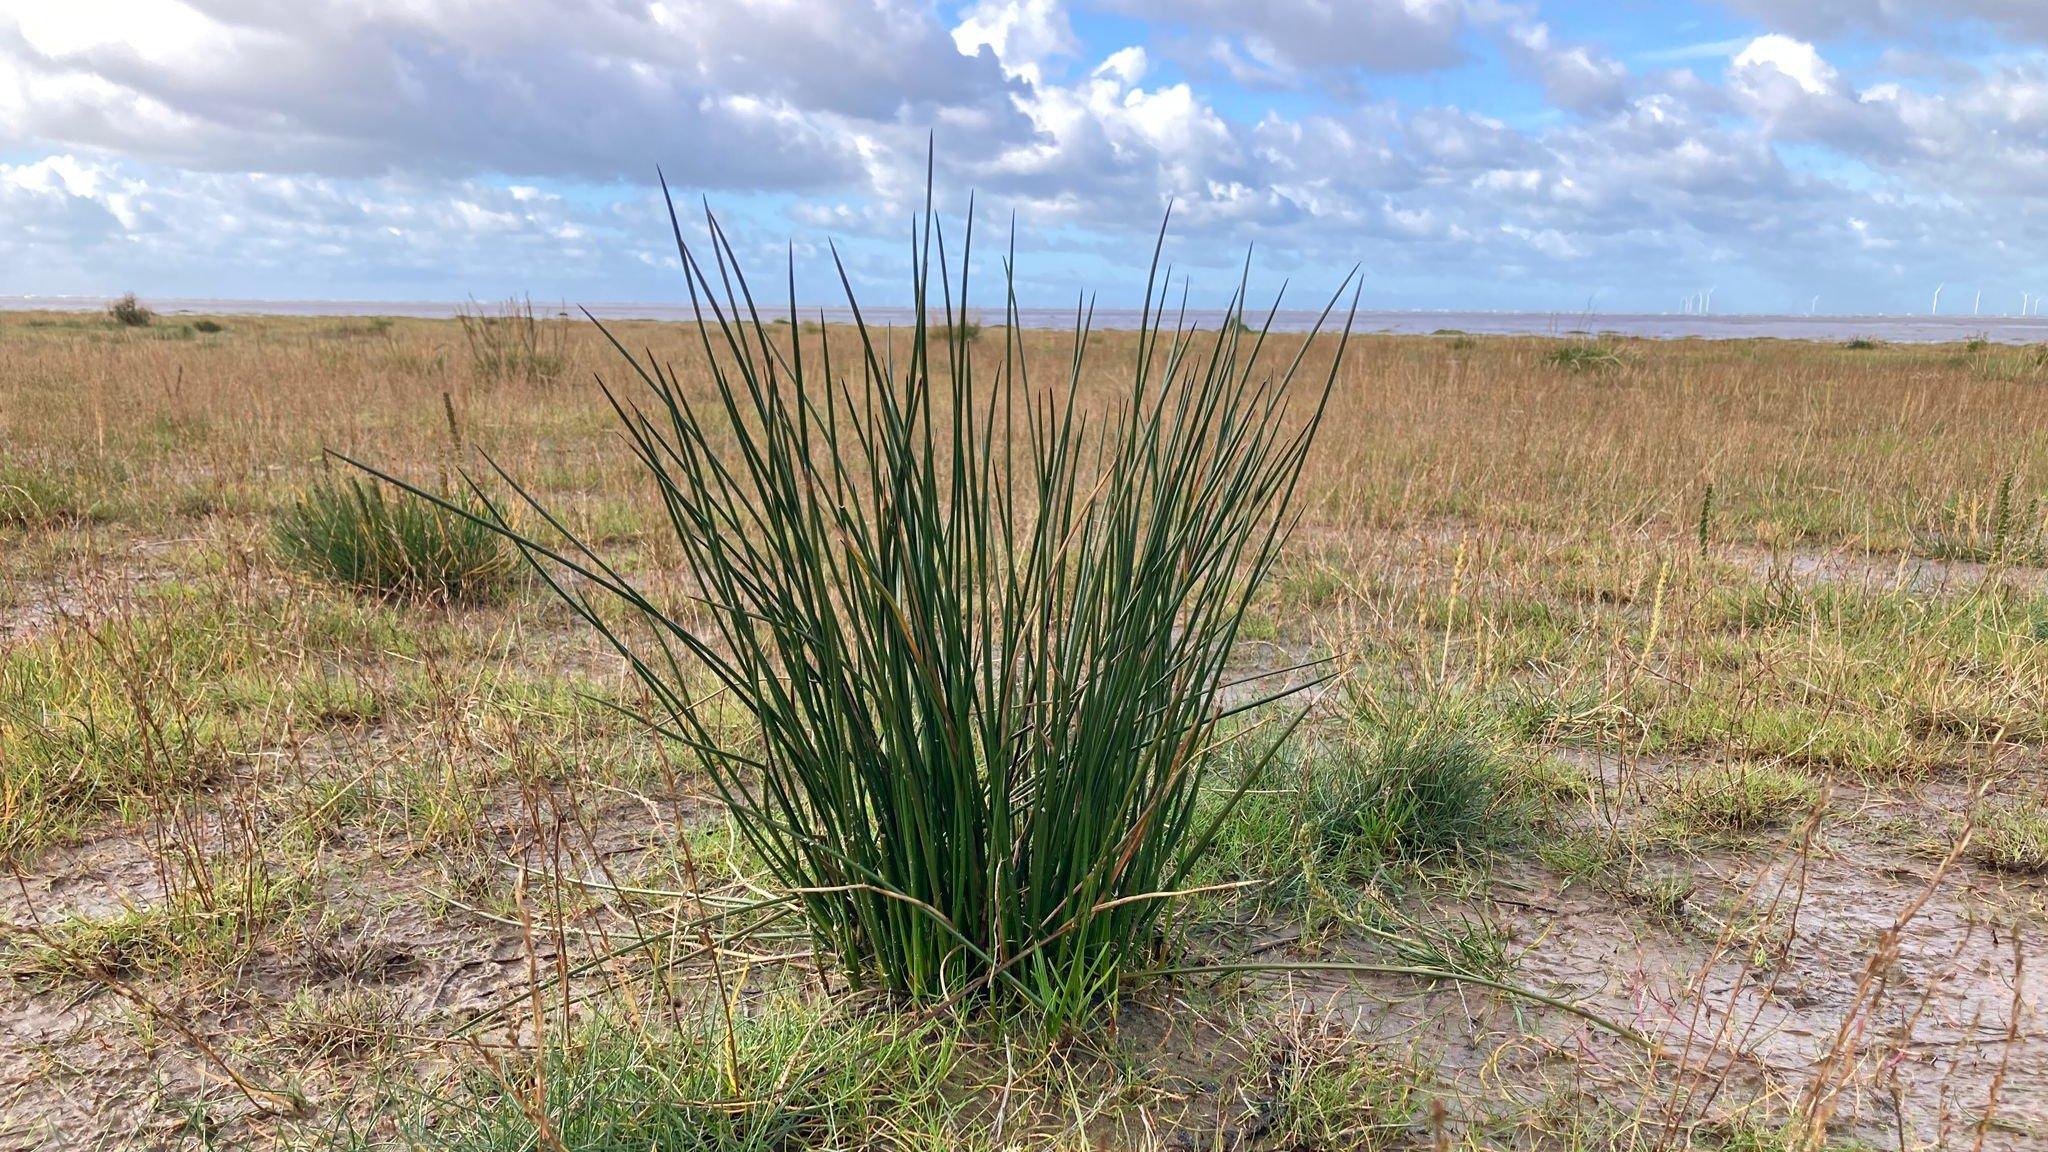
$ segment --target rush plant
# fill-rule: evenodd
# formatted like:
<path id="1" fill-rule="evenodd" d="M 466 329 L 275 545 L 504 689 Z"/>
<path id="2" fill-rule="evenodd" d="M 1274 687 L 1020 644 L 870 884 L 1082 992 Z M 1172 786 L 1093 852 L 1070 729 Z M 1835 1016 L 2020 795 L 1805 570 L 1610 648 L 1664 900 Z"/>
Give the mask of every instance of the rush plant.
<path id="1" fill-rule="evenodd" d="M 1108 403 L 1081 387 L 1091 313 L 1077 310 L 1074 357 L 1053 381 L 1030 375 L 1019 340 L 1014 280 L 1008 282 L 1003 349 L 975 358 L 966 321 L 973 214 L 952 280 L 943 228 L 928 208 L 912 235 L 912 329 L 883 335 L 863 315 L 842 269 L 854 332 L 807 332 L 795 313 L 764 320 L 724 231 L 707 213 L 708 266 L 670 212 L 709 377 L 688 379 L 615 343 L 638 387 L 607 392 L 688 568 L 695 595 L 657 601 L 493 464 L 499 478 L 548 530 L 521 533 L 475 483 L 488 523 L 515 541 L 544 579 L 630 662 L 656 704 L 648 721 L 698 754 L 748 839 L 855 981 L 931 1002 L 1008 998 L 1062 1028 L 1116 992 L 1120 975 L 1156 946 L 1161 913 L 1209 845 L 1230 806 L 1201 802 L 1212 756 L 1230 718 L 1287 693 L 1224 695 L 1241 621 L 1293 521 L 1290 503 L 1338 370 L 1303 372 L 1308 340 L 1273 370 L 1262 355 L 1270 328 L 1244 325 L 1241 281 L 1219 333 L 1166 319 L 1166 282 L 1155 250 L 1134 362 Z M 758 727 L 759 742 L 734 743 L 706 698 L 736 703 Z M 1316 321 L 1318 332 L 1337 310 L 1343 287 Z"/>

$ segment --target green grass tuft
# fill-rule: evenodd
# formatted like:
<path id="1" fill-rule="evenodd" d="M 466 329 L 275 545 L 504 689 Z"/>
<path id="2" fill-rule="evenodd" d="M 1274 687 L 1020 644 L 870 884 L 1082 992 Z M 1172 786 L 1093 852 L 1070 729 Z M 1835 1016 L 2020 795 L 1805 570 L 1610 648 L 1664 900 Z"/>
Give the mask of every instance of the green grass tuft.
<path id="1" fill-rule="evenodd" d="M 274 527 L 275 546 L 291 565 L 302 572 L 386 597 L 446 601 L 483 601 L 498 595 L 509 581 L 514 563 L 511 552 L 497 533 L 471 519 L 421 501 L 389 498 L 377 487 L 352 478 L 345 482 L 320 481 L 283 510 Z"/>
<path id="2" fill-rule="evenodd" d="M 1820 801 L 1823 790 L 1811 777 L 1792 769 L 1762 764 L 1702 769 L 1683 778 L 1663 806 L 1664 814 L 1684 829 L 1705 834 L 1744 834 L 1782 826 L 1804 819 Z"/>
<path id="3" fill-rule="evenodd" d="M 2048 873 L 2048 810 L 2038 801 L 2010 800 L 1986 805 L 1976 814 L 1973 848 L 1977 859 L 1989 867 L 2016 873 Z"/>
<path id="4" fill-rule="evenodd" d="M 488 381 L 515 381 L 533 383 L 551 383 L 559 379 L 567 368 L 567 323 L 560 318 L 546 318 L 536 312 L 530 299 L 514 298 L 489 311 L 473 304 L 457 311 L 477 379 Z"/>
<path id="5" fill-rule="evenodd" d="M 1620 367 L 1623 362 L 1618 350 L 1610 346 L 1586 341 L 1570 341 L 1558 345 L 1547 352 L 1544 357 L 1544 362 L 1551 367 L 1572 372 L 1581 372 Z"/>
<path id="6" fill-rule="evenodd" d="M 1388 722 L 1362 751 L 1327 765 L 1312 775 L 1306 799 L 1306 816 L 1313 840 L 1325 862 L 1349 861 L 1362 870 L 1389 859 L 1425 863 L 1468 854 L 1495 840 L 1503 793 L 1504 774 L 1500 758 L 1484 741 L 1442 719 L 1401 714 Z"/>
<path id="7" fill-rule="evenodd" d="M 816 1006 L 776 997 L 738 1013 L 730 1028 L 717 1012 L 700 1013 L 677 1027 L 649 1027 L 638 1021 L 596 1020 L 568 1043 L 549 1047 L 536 1067 L 507 1067 L 476 1080 L 447 1104 L 432 1133 L 422 1132 L 420 1146 L 455 1152 L 508 1152 L 535 1148 L 537 1131 L 548 1133 L 541 1146 L 577 1152 L 777 1152 L 789 1148 L 900 1147 L 888 1138 L 922 1134 L 929 1142 L 906 1146 L 947 1147 L 945 1120 L 951 1109 L 940 1093 L 959 1058 L 952 1035 L 938 1025 L 874 1016 L 842 1016 Z"/>

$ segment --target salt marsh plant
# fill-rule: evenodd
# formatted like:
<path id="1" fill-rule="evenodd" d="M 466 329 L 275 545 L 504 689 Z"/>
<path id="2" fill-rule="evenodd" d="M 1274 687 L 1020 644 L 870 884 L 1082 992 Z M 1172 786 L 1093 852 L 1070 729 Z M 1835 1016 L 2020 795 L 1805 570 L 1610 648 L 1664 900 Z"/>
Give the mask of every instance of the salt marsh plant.
<path id="1" fill-rule="evenodd" d="M 694 604 L 657 601 L 501 469 L 496 471 L 549 534 L 515 531 L 495 503 L 480 520 L 513 538 L 540 574 L 630 662 L 656 704 L 648 720 L 699 755 L 749 841 L 856 983 L 931 1002 L 988 997 L 1031 1006 L 1058 1029 L 1116 991 L 1120 974 L 1155 947 L 1161 912 L 1210 843 L 1230 806 L 1201 802 L 1212 754 L 1230 718 L 1267 702 L 1257 694 L 1223 704 L 1238 629 L 1290 526 L 1297 481 L 1337 375 L 1296 380 L 1302 354 L 1269 368 L 1260 355 L 1267 328 L 1245 325 L 1241 282 L 1220 333 L 1198 332 L 1166 317 L 1166 283 L 1155 254 L 1134 358 L 1107 405 L 1086 398 L 1087 312 L 1076 313 L 1076 354 L 1054 381 L 1029 375 L 1018 334 L 1014 281 L 1007 292 L 1002 358 L 987 379 L 965 347 L 972 215 L 952 280 L 943 227 L 928 209 L 912 239 L 913 328 L 884 334 L 867 323 L 845 277 L 855 347 L 806 337 L 796 314 L 764 319 L 724 232 L 708 214 L 709 268 L 675 228 L 704 358 L 691 381 L 614 341 L 640 387 L 608 394 L 695 586 Z M 701 705 L 708 679 L 758 725 L 759 743 L 735 744 Z M 592 600 L 607 593 L 625 606 L 627 624 Z"/>
<path id="2" fill-rule="evenodd" d="M 477 377 L 486 381 L 510 380 L 547 383 L 559 378 L 567 366 L 566 342 L 567 325 L 559 319 L 546 319 L 537 314 L 530 299 L 514 298 L 489 311 L 473 304 L 456 311 Z"/>
<path id="3" fill-rule="evenodd" d="M 290 564 L 304 573 L 386 597 L 450 601 L 484 601 L 500 590 L 517 564 L 496 531 L 461 513 L 409 499 L 391 499 L 377 486 L 352 478 L 345 482 L 324 479 L 311 486 L 284 509 L 273 529 L 277 549 Z"/>
<path id="4" fill-rule="evenodd" d="M 108 317 L 119 325 L 126 327 L 145 327 L 151 324 L 155 318 L 155 314 L 152 310 L 140 303 L 134 293 L 127 293 L 109 304 L 107 310 Z"/>

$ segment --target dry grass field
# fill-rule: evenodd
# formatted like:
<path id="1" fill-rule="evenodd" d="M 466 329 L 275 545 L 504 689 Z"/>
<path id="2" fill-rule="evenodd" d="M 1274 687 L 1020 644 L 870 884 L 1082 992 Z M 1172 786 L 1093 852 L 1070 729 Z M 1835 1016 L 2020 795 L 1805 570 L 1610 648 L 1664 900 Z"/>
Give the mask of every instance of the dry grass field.
<path id="1" fill-rule="evenodd" d="M 1159 969 L 1086 1026 L 1050 1037 L 998 1013 L 952 1014 L 849 991 L 800 930 L 743 912 L 767 882 L 691 757 L 607 705 L 643 699 L 622 661 L 537 580 L 509 566 L 456 603 L 359 593 L 290 559 L 278 526 L 303 491 L 344 479 L 331 448 L 442 489 L 489 454 L 652 588 L 678 587 L 676 542 L 596 383 L 626 370 L 590 325 L 539 320 L 532 344 L 478 342 L 454 321 L 0 316 L 0 1126 L 0 1147 L 1484 1149 L 2022 1149 L 2048 1145 L 2048 360 L 2037 349 L 1355 336 L 1297 501 L 1303 517 L 1247 625 L 1237 658 L 1249 670 L 1327 657 L 1342 675 L 1310 692 L 1311 716 L 1228 820 L 1196 893 L 1174 905 Z M 705 356 L 684 325 L 617 325 L 697 388 Z M 1133 339 L 1108 331 L 1091 340 L 1087 385 L 1106 399 L 1128 385 Z M 1021 337 L 1049 380 L 1072 353 L 1066 334 Z M 989 327 L 970 346 L 993 363 L 1006 334 Z M 1255 747 L 1276 724 L 1256 719 L 1232 749 Z"/>

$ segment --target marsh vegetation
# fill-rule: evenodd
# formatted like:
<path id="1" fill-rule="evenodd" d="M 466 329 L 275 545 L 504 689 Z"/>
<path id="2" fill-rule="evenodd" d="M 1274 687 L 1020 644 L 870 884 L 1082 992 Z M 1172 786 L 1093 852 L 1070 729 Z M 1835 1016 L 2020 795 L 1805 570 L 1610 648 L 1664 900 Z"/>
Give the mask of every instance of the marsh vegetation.
<path id="1" fill-rule="evenodd" d="M 799 355 L 887 433 L 846 454 L 845 505 L 806 494 L 790 466 L 803 420 L 736 376 L 739 353 L 677 324 L 619 323 L 612 334 L 660 369 L 653 394 L 594 327 L 566 324 L 488 355 L 460 321 L 250 318 L 130 325 L 105 315 L 0 316 L 0 848 L 14 877 L 0 894 L 0 1144 L 404 1148 L 2032 1148 L 2045 1138 L 2047 911 L 2048 574 L 2041 571 L 2048 384 L 1966 347 L 1601 341 L 1587 358 L 1544 339 L 1380 336 L 1266 337 L 1252 382 L 1294 374 L 1272 443 L 1286 447 L 1327 382 L 1330 401 L 1259 584 L 1234 562 L 1216 587 L 1250 591 L 1214 696 L 1093 696 L 1199 655 L 1111 639 L 1128 616 L 1088 614 L 1087 581 L 1185 603 L 1196 572 L 1147 565 L 1142 528 L 1174 491 L 1067 473 L 996 389 L 1011 360 L 1105 435 L 1180 427 L 1132 406 L 1133 366 L 1169 356 L 1134 332 L 1094 332 L 1077 372 L 1072 336 L 989 323 L 912 332 L 770 324 L 746 337 L 756 364 Z M 876 518 L 878 490 L 932 527 L 997 459 L 1059 484 L 1015 493 L 1025 510 L 1067 506 L 1065 609 L 1012 600 L 1033 536 L 1004 527 L 963 556 Z M 1052 772 L 1094 754 L 1038 715 L 1002 711 L 993 651 L 1043 676 L 1032 692 L 1176 749 L 1137 777 Z M 826 548 L 792 554 L 792 536 L 677 520 L 749 446 Z M 1155 794 L 1187 832 L 1128 883 L 1062 902 L 1131 823 L 1080 781 Z M 346 470 L 328 450 L 375 464 L 511 530 L 633 588 L 655 615 L 571 570 L 555 590 L 506 538 Z M 828 670 L 860 708 L 778 695 L 784 628 L 815 631 L 858 619 Z M 817 614 L 748 633 L 734 604 L 809 571 Z M 911 417 L 870 408 L 873 364 L 931 368 Z M 666 482 L 630 449 L 594 373 L 640 400 Z M 1251 325 L 1192 337 L 1184 367 L 1253 360 Z M 1010 993 L 953 938 L 1044 959 Z M 988 763 L 1028 748 L 1030 804 L 991 802 Z M 1261 540 L 1271 500 L 1227 532 L 1189 506 L 1160 526 Z M 1271 457 L 1209 450 L 1137 461 L 1197 469 Z M 919 744 L 965 693 L 971 740 Z M 984 621 L 1013 621 L 1038 646 L 977 648 Z M 1022 809 L 1040 826 L 989 840 L 986 825 Z M 1193 643 L 1160 614 L 1132 636 Z M 946 908 L 963 869 L 989 886 Z"/>

